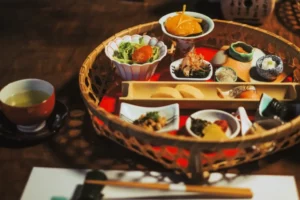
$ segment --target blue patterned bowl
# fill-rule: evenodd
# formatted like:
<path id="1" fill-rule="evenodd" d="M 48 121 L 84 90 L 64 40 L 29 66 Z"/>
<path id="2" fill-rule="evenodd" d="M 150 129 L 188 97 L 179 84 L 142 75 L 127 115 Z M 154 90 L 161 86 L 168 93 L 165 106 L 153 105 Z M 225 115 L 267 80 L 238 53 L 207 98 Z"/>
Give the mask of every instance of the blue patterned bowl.
<path id="1" fill-rule="evenodd" d="M 256 69 L 259 75 L 267 80 L 272 81 L 273 81 L 277 78 L 279 74 L 283 72 L 283 63 L 280 57 L 279 57 L 275 55 L 267 55 L 258 59 L 256 63 Z M 262 66 L 263 60 L 267 58 L 271 58 L 276 63 L 275 68 L 267 69 L 263 69 Z"/>

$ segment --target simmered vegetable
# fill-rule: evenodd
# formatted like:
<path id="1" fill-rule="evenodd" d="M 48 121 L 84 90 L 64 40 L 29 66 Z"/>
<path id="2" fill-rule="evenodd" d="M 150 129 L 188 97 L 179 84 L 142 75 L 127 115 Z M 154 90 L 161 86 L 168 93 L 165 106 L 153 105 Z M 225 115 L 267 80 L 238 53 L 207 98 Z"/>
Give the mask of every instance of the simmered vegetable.
<path id="1" fill-rule="evenodd" d="M 185 14 L 186 5 L 183 6 L 183 10 L 182 12 L 178 12 L 177 15 L 170 17 L 166 20 L 165 25 L 167 31 L 172 34 L 178 36 L 188 36 L 200 34 L 203 32 L 202 28 L 200 23 L 204 20 L 197 18 Z"/>
<path id="2" fill-rule="evenodd" d="M 228 122 L 225 120 L 217 120 L 213 123 L 215 124 L 219 126 L 220 126 L 223 131 L 223 132 L 227 132 L 226 131 L 228 127 Z"/>
<path id="3" fill-rule="evenodd" d="M 201 137 L 205 136 L 204 135 L 203 130 L 208 124 L 211 124 L 211 122 L 205 120 L 199 119 L 197 119 L 191 118 L 192 122 L 191 120 L 191 130 L 197 135 Z"/>
<path id="4" fill-rule="evenodd" d="M 178 69 L 174 71 L 174 72 L 177 77 L 181 77 L 200 78 L 206 78 L 209 74 L 211 70 L 209 64 L 205 63 L 203 55 L 199 54 L 196 53 L 195 49 L 192 49 L 184 58 Z"/>
<path id="5" fill-rule="evenodd" d="M 217 120 L 213 123 L 210 122 L 205 120 L 199 119 L 191 118 L 191 129 L 193 132 L 195 134 L 201 137 L 206 139 L 210 139 L 227 138 L 226 134 L 225 133 L 228 127 L 228 122 L 225 120 Z"/>
<path id="6" fill-rule="evenodd" d="M 138 119 L 133 122 L 133 124 L 138 125 L 150 131 L 155 131 L 159 130 L 166 125 L 166 119 L 165 117 L 161 117 L 158 112 L 149 112 L 145 114 L 147 115 L 141 115 Z"/>

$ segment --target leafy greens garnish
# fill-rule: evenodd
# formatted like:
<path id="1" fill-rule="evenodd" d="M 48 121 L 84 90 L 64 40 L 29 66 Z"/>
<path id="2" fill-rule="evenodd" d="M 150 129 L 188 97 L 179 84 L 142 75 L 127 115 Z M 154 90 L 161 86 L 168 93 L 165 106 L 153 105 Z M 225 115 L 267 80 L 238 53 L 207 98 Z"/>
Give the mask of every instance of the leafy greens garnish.
<path id="1" fill-rule="evenodd" d="M 118 50 L 114 51 L 113 58 L 121 63 L 132 64 L 137 63 L 132 60 L 132 55 L 134 52 L 136 50 L 142 47 L 143 46 L 145 46 L 143 39 L 144 38 L 140 38 L 139 41 L 139 43 L 123 42 L 120 45 Z M 159 47 L 155 46 L 151 46 L 153 53 L 151 57 L 147 62 L 152 62 L 157 59 L 158 59 L 160 53 L 159 51 Z"/>
<path id="2" fill-rule="evenodd" d="M 153 112 L 147 112 L 145 116 L 138 119 L 133 122 L 135 124 L 139 124 L 144 122 L 150 119 L 156 122 L 158 122 L 158 121 L 160 117 L 159 112 L 157 111 Z"/>

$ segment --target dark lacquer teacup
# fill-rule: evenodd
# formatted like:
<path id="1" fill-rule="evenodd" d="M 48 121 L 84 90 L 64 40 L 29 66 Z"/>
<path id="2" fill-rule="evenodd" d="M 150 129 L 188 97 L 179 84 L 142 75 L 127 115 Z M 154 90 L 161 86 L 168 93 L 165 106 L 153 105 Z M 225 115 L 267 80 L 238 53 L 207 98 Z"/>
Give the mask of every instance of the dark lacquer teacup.
<path id="1" fill-rule="evenodd" d="M 13 82 L 5 86 L 0 92 L 0 103 L 1 109 L 3 113 L 12 123 L 16 124 L 18 129 L 23 132 L 35 132 L 41 130 L 46 124 L 46 119 L 49 117 L 53 110 L 55 105 L 55 90 L 52 84 L 46 81 L 38 79 L 25 79 Z"/>

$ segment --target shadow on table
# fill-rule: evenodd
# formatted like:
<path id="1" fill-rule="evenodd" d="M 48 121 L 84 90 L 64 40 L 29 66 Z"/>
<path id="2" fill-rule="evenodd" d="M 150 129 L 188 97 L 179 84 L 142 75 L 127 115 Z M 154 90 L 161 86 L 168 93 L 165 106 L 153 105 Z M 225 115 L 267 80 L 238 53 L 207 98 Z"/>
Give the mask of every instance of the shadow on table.
<path id="1" fill-rule="evenodd" d="M 125 148 L 106 138 L 97 135 L 94 129 L 89 115 L 84 105 L 80 92 L 78 84 L 78 77 L 74 77 L 71 81 L 64 86 L 61 90 L 57 91 L 58 97 L 62 99 L 69 108 L 69 115 L 64 126 L 62 128 L 59 133 L 49 140 L 47 144 L 48 148 L 67 165 L 73 168 L 98 169 L 118 169 L 135 170 L 139 169 L 146 170 L 147 166 L 151 166 L 151 170 L 168 171 L 161 166 L 161 165 L 135 153 Z"/>

